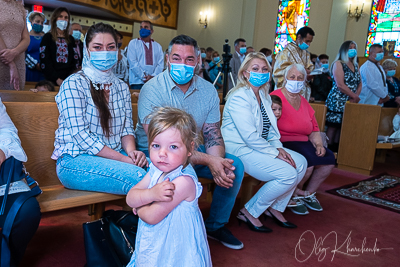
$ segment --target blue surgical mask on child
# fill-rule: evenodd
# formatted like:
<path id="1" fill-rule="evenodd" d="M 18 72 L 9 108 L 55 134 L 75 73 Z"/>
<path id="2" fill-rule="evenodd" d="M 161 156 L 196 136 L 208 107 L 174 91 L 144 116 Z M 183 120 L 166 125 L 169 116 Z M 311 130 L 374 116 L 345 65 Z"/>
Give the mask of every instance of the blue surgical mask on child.
<path id="1" fill-rule="evenodd" d="M 43 25 L 38 24 L 34 23 L 33 25 L 32 23 L 32 28 L 35 33 L 41 33 L 43 30 Z"/>
<path id="2" fill-rule="evenodd" d="M 258 87 L 262 86 L 263 85 L 267 82 L 268 82 L 270 77 L 270 73 L 265 73 L 251 72 L 250 70 L 250 76 L 248 80 L 253 86 Z"/>
<path id="3" fill-rule="evenodd" d="M 194 75 L 194 72 L 195 66 L 188 65 L 184 64 L 180 64 L 170 63 L 170 75 L 173 80 L 178 84 L 182 85 L 187 83 L 191 80 Z"/>
<path id="4" fill-rule="evenodd" d="M 216 62 L 220 61 L 220 57 L 214 57 L 214 61 Z"/>
<path id="5" fill-rule="evenodd" d="M 381 53 L 377 53 L 375 59 L 375 60 L 380 61 L 383 59 L 384 55 L 384 54 L 382 51 Z"/>
<path id="6" fill-rule="evenodd" d="M 329 65 L 327 62 L 326 64 L 322 64 L 321 67 L 324 69 L 329 69 Z"/>
<path id="7" fill-rule="evenodd" d="M 240 52 L 239 50 L 240 54 L 242 54 L 242 55 L 246 53 L 246 47 L 240 47 Z"/>
<path id="8" fill-rule="evenodd" d="M 91 51 L 90 54 L 90 61 L 93 66 L 97 69 L 101 71 L 105 71 L 110 69 L 117 63 L 118 59 L 118 51 Z"/>
<path id="9" fill-rule="evenodd" d="M 348 57 L 351 58 L 355 58 L 353 57 L 357 56 L 357 50 L 355 49 L 349 49 L 348 52 Z"/>
<path id="10" fill-rule="evenodd" d="M 72 34 L 73 38 L 77 41 L 80 40 L 81 36 L 81 32 L 77 30 L 74 30 Z"/>
<path id="11" fill-rule="evenodd" d="M 391 77 L 392 77 L 396 74 L 396 70 L 389 70 L 386 75 L 386 76 Z"/>
<path id="12" fill-rule="evenodd" d="M 145 29 L 143 28 L 139 30 L 140 37 L 143 38 L 147 37 L 151 34 L 151 30 Z"/>
<path id="13" fill-rule="evenodd" d="M 201 58 L 204 59 L 206 58 L 206 53 L 201 53 Z"/>

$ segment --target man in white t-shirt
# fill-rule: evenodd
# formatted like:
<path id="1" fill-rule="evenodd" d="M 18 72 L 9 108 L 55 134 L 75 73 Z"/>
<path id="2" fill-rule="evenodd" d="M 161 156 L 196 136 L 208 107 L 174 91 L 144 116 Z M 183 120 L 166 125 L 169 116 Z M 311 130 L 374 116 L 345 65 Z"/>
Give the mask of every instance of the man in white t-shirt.
<path id="1" fill-rule="evenodd" d="M 163 51 L 161 45 L 150 38 L 154 32 L 152 23 L 149 21 L 142 21 L 140 25 L 140 31 L 139 29 L 140 38 L 136 38 L 130 41 L 128 48 L 127 57 L 129 65 L 129 83 L 132 89 L 139 89 L 149 80 L 163 71 L 164 63 Z"/>

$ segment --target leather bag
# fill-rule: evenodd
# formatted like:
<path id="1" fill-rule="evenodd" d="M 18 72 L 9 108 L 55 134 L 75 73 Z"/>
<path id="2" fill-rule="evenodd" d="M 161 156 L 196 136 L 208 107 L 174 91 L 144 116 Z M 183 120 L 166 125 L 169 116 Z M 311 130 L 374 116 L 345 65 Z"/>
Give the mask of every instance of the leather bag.
<path id="1" fill-rule="evenodd" d="M 88 222 L 83 224 L 85 250 L 86 252 L 87 267 L 109 267 L 107 266 L 123 267 L 128 264 L 134 252 L 135 242 L 138 224 L 138 216 L 134 215 L 132 211 L 124 211 L 120 210 L 116 211 L 112 210 L 104 211 L 102 218 L 92 222 Z"/>

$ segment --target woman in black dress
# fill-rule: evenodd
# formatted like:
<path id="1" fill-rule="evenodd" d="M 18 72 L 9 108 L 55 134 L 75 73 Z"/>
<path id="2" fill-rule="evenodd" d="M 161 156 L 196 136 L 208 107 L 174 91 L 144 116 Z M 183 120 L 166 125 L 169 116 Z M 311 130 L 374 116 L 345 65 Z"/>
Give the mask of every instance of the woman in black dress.
<path id="1" fill-rule="evenodd" d="M 333 86 L 327 98 L 326 102 L 327 110 L 328 108 L 326 119 L 328 142 L 328 146 L 332 151 L 337 152 L 339 143 L 341 126 L 345 103 L 349 101 L 353 103 L 358 103 L 360 100 L 359 96 L 362 88 L 361 78 L 357 61 L 357 44 L 352 41 L 346 41 L 341 46 L 338 54 L 332 65 L 331 70 L 333 78 Z"/>
<path id="2" fill-rule="evenodd" d="M 69 35 L 70 19 L 70 14 L 67 8 L 61 7 L 54 11 L 50 19 L 51 27 L 50 31 L 43 36 L 40 49 L 40 65 L 46 79 L 60 86 L 65 79 L 77 69 L 78 65 L 78 56 L 75 49 L 75 42 L 73 37 Z"/>

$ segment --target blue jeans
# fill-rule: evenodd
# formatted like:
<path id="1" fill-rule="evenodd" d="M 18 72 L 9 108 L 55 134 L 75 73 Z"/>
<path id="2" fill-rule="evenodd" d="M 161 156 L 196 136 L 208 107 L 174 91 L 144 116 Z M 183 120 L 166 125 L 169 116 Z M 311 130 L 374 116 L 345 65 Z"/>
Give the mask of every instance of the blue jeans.
<path id="1" fill-rule="evenodd" d="M 236 178 L 234 180 L 232 188 L 227 188 L 221 187 L 217 185 L 214 191 L 213 195 L 213 199 L 211 205 L 210 214 L 205 222 L 205 226 L 208 231 L 214 231 L 222 227 L 229 222 L 230 215 L 232 210 L 235 203 L 236 197 L 240 189 L 244 174 L 244 166 L 240 159 L 233 155 L 226 153 L 225 158 L 234 160 L 233 166 L 235 167 L 234 173 Z M 213 179 L 210 169 L 204 165 L 193 165 L 194 169 L 196 172 L 197 176 L 202 178 Z M 203 153 L 206 153 L 205 147 L 202 144 L 197 150 Z M 149 153 L 146 149 L 142 152 L 148 157 Z"/>
<path id="2" fill-rule="evenodd" d="M 58 178 L 65 187 L 70 189 L 92 191 L 116 194 L 122 195 L 126 195 L 133 186 L 143 179 L 146 173 L 144 169 L 129 163 L 122 162 L 101 157 L 84 154 L 74 157 L 64 153 L 57 161 L 57 165 L 56 169 Z"/>

